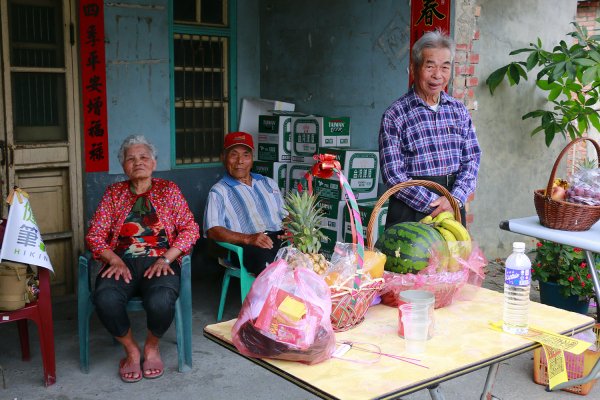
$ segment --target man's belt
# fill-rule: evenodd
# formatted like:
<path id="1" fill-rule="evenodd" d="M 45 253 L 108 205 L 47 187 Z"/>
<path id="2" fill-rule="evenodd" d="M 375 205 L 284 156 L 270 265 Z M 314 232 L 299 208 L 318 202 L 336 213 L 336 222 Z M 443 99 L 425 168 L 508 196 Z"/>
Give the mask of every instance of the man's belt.
<path id="1" fill-rule="evenodd" d="M 452 185 L 453 186 L 456 179 L 456 174 L 449 174 L 451 175 L 431 176 L 412 176 L 411 179 L 416 180 L 424 180 L 434 182 L 443 186 L 448 189 L 452 189 Z"/>

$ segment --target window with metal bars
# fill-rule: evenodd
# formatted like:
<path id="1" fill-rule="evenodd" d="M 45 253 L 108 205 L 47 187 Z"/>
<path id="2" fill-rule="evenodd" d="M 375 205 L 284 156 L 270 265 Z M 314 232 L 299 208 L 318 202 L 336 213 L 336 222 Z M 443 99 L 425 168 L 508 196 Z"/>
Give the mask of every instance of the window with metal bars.
<path id="1" fill-rule="evenodd" d="M 44 0 L 33 4 L 20 0 L 9 2 L 9 36 L 14 134 L 14 139 L 17 143 L 66 140 L 66 110 L 65 79 L 62 30 L 56 28 L 62 26 L 61 5 L 59 0 Z"/>
<path id="2" fill-rule="evenodd" d="M 173 78 L 175 134 L 175 157 L 177 165 L 186 165 L 218 162 L 225 134 L 228 130 L 230 117 L 229 52 L 230 41 L 227 26 L 227 1 L 219 0 L 178 0 L 173 2 L 174 27 L 173 34 L 174 73 Z M 206 27 L 212 28 L 208 34 Z"/>

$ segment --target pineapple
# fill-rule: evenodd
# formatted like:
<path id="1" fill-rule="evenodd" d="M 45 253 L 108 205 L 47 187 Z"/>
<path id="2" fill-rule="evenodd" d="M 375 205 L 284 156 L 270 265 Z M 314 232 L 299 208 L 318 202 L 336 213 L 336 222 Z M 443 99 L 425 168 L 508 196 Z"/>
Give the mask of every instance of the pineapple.
<path id="1" fill-rule="evenodd" d="M 310 260 L 314 271 L 319 274 L 324 274 L 327 268 L 327 261 L 323 255 L 318 253 L 321 246 L 321 240 L 327 240 L 327 238 L 320 228 L 323 217 L 323 210 L 316 205 L 317 198 L 306 191 L 301 193 L 291 192 L 286 196 L 284 207 L 289 214 L 284 221 L 284 226 L 290 236 L 289 242 L 302 253 L 306 254 Z"/>

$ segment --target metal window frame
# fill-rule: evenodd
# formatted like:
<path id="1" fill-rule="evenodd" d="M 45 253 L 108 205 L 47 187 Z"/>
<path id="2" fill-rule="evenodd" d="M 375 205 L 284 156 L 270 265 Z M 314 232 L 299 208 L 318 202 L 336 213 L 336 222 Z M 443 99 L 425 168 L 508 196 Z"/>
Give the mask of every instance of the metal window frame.
<path id="1" fill-rule="evenodd" d="M 226 5 L 229 19 L 229 27 L 217 27 L 186 25 L 174 23 L 173 6 L 173 0 L 169 1 L 169 49 L 170 91 L 170 110 L 171 114 L 170 123 L 171 146 L 170 163 L 172 169 L 205 168 L 220 166 L 220 162 L 177 164 L 176 159 L 176 137 L 175 114 L 175 86 L 174 43 L 174 33 L 201 35 L 220 36 L 227 37 L 229 42 L 228 51 L 229 64 L 227 67 L 228 71 L 229 99 L 228 125 L 232 131 L 237 128 L 237 25 L 237 0 L 228 0 Z"/>

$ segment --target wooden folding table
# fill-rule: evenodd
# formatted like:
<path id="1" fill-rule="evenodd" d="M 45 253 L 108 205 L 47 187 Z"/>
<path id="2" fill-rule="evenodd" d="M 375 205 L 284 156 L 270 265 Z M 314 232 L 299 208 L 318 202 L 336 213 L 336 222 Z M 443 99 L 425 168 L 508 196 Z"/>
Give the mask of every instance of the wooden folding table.
<path id="1" fill-rule="evenodd" d="M 485 367 L 490 367 L 481 399 L 491 398 L 491 390 L 500 362 L 539 347 L 537 343 L 521 337 L 496 331 L 490 328 L 490 322 L 502 320 L 503 294 L 483 288 L 477 289 L 469 287 L 464 294 L 471 299 L 455 301 L 451 306 L 435 310 L 435 336 L 427 342 L 426 352 L 419 356 L 420 362 L 429 368 L 424 368 L 384 356 L 372 364 L 364 364 L 373 358 L 373 354 L 352 350 L 344 356 L 362 361 L 356 362 L 333 358 L 320 364 L 310 365 L 288 361 L 248 358 L 274 373 L 323 398 L 330 399 L 391 399 L 428 388 L 433 399 L 440 399 L 444 396 L 435 388 L 437 384 Z M 336 334 L 336 342 L 350 342 L 362 347 L 375 345 L 384 353 L 411 357 L 405 351 L 404 340 L 397 335 L 398 319 L 397 309 L 382 305 L 369 308 L 364 322 L 350 330 Z M 549 331 L 570 335 L 591 328 L 595 321 L 587 316 L 532 302 L 530 310 L 530 324 Z M 209 325 L 204 328 L 204 336 L 237 353 L 237 349 L 232 345 L 231 332 L 235 319 L 217 324 Z"/>

